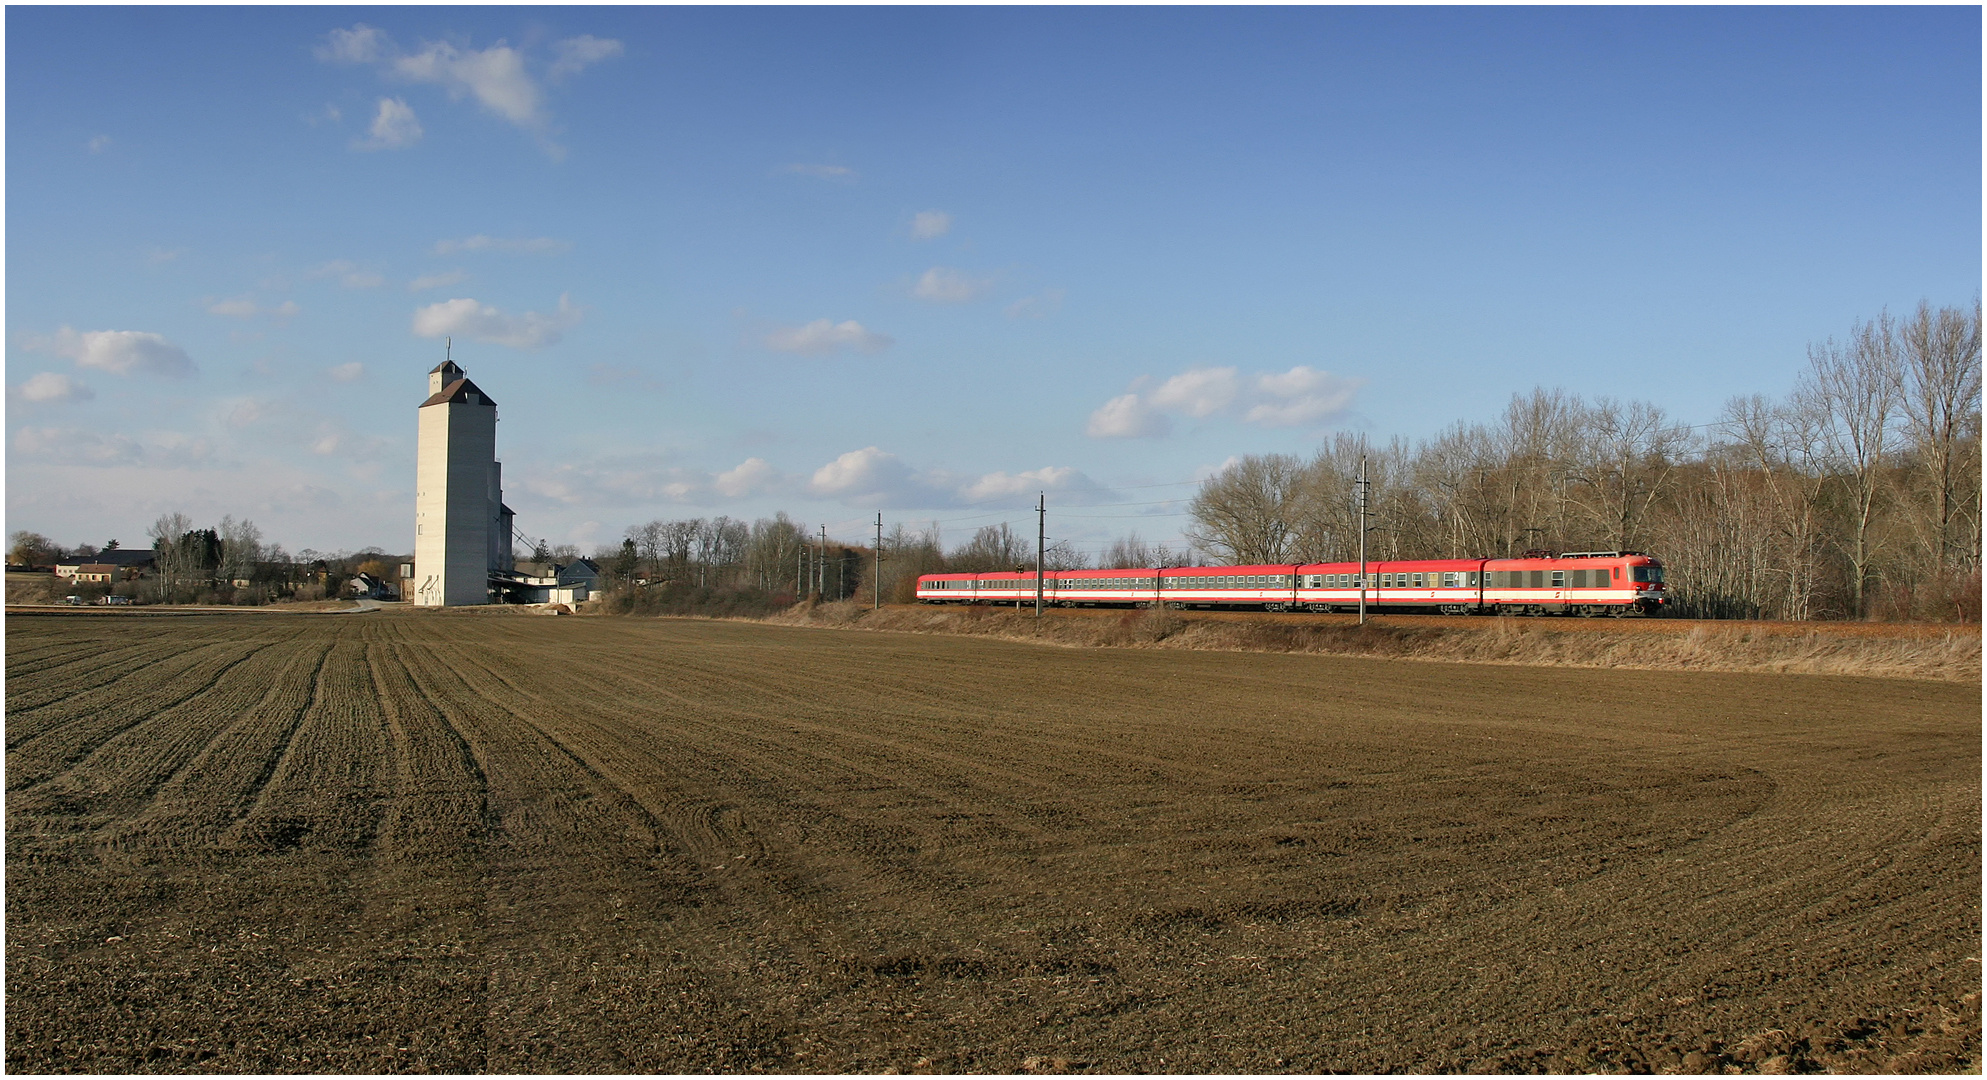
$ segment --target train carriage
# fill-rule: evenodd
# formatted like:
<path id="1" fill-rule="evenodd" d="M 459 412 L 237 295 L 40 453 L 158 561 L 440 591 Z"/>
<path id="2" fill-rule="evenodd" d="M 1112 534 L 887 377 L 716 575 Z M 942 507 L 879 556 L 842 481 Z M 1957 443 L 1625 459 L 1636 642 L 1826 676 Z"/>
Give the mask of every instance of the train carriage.
<path id="1" fill-rule="evenodd" d="M 1289 563 L 1214 567 L 1180 567 L 1163 569 L 1157 573 L 1158 590 L 1149 600 L 1174 608 L 1286 611 L 1295 608 L 1298 590 L 1297 567 Z"/>
<path id="2" fill-rule="evenodd" d="M 1438 612 L 1446 614 L 1469 614 L 1481 605 L 1483 559 L 1457 559 L 1453 560 L 1368 561 L 1364 600 L 1368 609 L 1395 612 Z M 1304 584 L 1298 595 L 1303 611 L 1357 611 L 1361 597 L 1358 563 L 1343 562 L 1312 564 L 1298 568 Z"/>
<path id="3" fill-rule="evenodd" d="M 1382 560 L 1367 562 L 1363 596 L 1368 610 L 1390 613 L 1631 615 L 1659 613 L 1668 602 L 1663 564 L 1635 551 L 1565 553 L 1531 552 L 1518 559 Z M 1047 604 L 1064 607 L 1111 607 L 1328 612 L 1357 610 L 1362 598 L 1358 563 L 1327 563 L 1051 571 L 1043 576 L 1040 595 Z M 916 595 L 924 603 L 1032 604 L 1037 596 L 1036 576 L 1031 570 L 972 574 L 933 574 L 920 577 Z"/>

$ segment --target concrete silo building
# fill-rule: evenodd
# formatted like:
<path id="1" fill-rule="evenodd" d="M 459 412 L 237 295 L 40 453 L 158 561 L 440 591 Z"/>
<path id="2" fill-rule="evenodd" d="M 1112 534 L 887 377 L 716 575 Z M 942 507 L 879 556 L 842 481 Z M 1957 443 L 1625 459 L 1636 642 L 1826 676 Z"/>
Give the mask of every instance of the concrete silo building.
<path id="1" fill-rule="evenodd" d="M 502 503 L 501 467 L 495 456 L 497 405 L 472 382 L 460 367 L 447 360 L 429 372 L 429 396 L 418 408 L 416 533 L 413 602 L 420 606 L 484 605 L 493 601 L 491 574 L 512 572 L 512 511 Z"/>

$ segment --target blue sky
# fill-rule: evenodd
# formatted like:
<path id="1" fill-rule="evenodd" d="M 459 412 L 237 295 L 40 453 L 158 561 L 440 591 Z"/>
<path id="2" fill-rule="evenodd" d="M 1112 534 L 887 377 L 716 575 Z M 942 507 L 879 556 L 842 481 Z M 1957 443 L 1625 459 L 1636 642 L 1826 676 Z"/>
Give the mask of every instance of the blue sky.
<path id="1" fill-rule="evenodd" d="M 941 524 L 948 542 L 1002 519 L 1032 527 L 1035 491 L 1066 512 L 1050 531 L 1092 549 L 1123 532 L 1176 540 L 1193 482 L 1239 453 L 1307 452 L 1335 430 L 1421 439 L 1458 420 L 1487 421 L 1532 385 L 1653 402 L 1686 423 L 1708 422 L 1732 394 L 1785 393 L 1814 341 L 1883 310 L 1972 302 L 1981 285 L 1981 26 L 1977 7 L 1809 9 L 11 8 L 7 11 L 7 522 L 69 543 L 137 540 L 161 511 L 251 518 L 288 547 L 412 549 L 414 412 L 444 345 L 501 407 L 507 498 L 526 534 L 590 547 L 652 517 L 792 515 L 856 541 L 872 519 Z"/>

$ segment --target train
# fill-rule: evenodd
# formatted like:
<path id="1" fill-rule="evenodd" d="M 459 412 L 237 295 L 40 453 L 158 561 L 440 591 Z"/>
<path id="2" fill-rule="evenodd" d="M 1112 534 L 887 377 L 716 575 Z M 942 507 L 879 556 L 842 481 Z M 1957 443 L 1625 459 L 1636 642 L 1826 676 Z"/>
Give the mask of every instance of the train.
<path id="1" fill-rule="evenodd" d="M 1659 616 L 1669 601 L 1662 562 L 1644 553 L 1631 551 L 1531 552 L 1519 558 L 1367 561 L 1364 605 L 1369 612 L 1408 613 L 1604 616 Z M 1327 563 L 1063 570 L 1046 572 L 1039 583 L 1044 604 L 1060 607 L 1115 607 L 1322 613 L 1358 611 L 1361 601 L 1359 563 Z M 917 582 L 917 600 L 931 604 L 1033 604 L 1037 595 L 1036 573 L 1020 571 L 922 575 Z"/>

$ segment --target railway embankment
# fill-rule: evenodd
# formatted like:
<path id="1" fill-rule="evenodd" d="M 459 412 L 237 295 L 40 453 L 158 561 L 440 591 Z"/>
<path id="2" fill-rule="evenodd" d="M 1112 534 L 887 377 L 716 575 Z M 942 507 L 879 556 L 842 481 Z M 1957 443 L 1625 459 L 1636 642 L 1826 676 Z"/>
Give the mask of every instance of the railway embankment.
<path id="1" fill-rule="evenodd" d="M 983 636 L 1071 647 L 1141 648 L 1363 656 L 1410 660 L 1540 666 L 1824 674 L 1979 683 L 1983 647 L 1978 624 L 1795 623 L 1657 619 L 1603 619 L 1378 615 L 1361 627 L 1354 616 L 1104 609 L 1048 610 L 1038 619 L 1032 609 L 890 605 L 878 610 L 853 602 L 798 606 L 764 620 L 771 623 L 927 634 Z"/>

